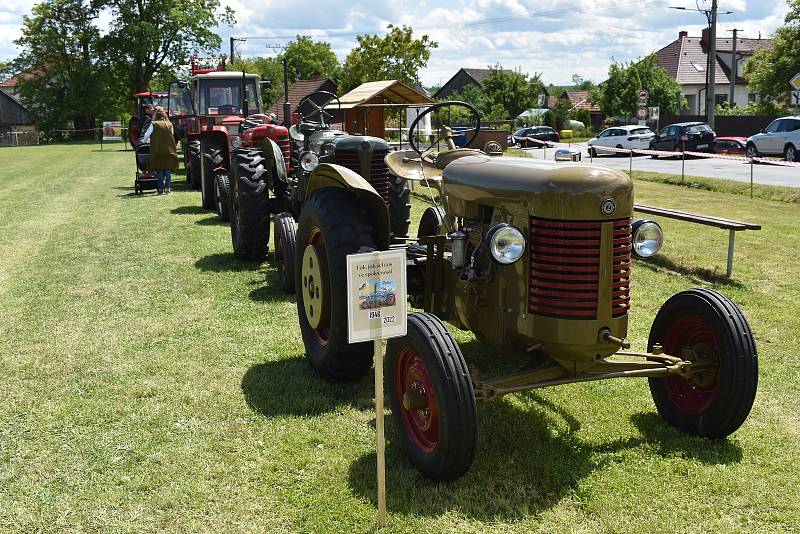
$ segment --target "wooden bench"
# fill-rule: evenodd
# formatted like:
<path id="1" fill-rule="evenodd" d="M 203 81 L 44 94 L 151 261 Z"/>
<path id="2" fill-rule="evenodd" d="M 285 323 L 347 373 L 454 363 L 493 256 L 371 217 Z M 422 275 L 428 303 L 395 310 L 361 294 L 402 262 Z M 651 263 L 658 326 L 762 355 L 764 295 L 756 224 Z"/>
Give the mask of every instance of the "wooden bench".
<path id="1" fill-rule="evenodd" d="M 735 237 L 735 232 L 746 230 L 760 230 L 761 226 L 756 224 L 710 216 L 690 213 L 672 209 L 639 204 L 634 204 L 634 211 L 647 214 L 675 219 L 683 221 L 705 225 L 728 230 L 729 236 L 726 277 L 730 277 L 733 270 L 733 256 Z"/>

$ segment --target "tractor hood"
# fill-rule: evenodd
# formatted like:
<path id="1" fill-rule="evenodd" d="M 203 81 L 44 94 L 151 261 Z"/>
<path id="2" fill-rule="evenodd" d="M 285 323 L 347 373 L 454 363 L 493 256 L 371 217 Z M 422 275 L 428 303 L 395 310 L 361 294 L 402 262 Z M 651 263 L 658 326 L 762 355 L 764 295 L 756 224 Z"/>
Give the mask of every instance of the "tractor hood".
<path id="1" fill-rule="evenodd" d="M 476 156 L 467 156 L 453 161 L 443 171 L 442 186 L 450 208 L 455 216 L 470 216 L 478 205 L 489 206 L 514 210 L 525 209 L 531 216 L 563 220 L 607 220 L 631 217 L 633 207 L 633 194 L 632 181 L 625 173 L 602 166 L 577 163 L 561 163 L 523 158 Z"/>
<path id="2" fill-rule="evenodd" d="M 387 142 L 383 139 L 371 136 L 351 135 L 345 135 L 332 140 L 337 151 L 341 150 L 354 151 L 361 149 L 384 150 L 388 150 L 389 147 Z"/>

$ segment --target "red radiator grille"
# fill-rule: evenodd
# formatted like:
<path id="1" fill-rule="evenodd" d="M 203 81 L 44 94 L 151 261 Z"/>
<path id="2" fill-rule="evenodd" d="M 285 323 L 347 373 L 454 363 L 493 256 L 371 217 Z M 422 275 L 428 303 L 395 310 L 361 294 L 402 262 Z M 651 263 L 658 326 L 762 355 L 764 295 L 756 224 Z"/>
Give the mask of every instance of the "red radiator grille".
<path id="1" fill-rule="evenodd" d="M 530 231 L 529 312 L 550 317 L 574 319 L 596 319 L 597 315 L 600 263 L 600 238 L 602 221 L 561 221 L 530 218 Z M 612 278 L 612 317 L 618 317 L 626 314 L 629 307 L 629 283 L 631 244 L 631 225 L 629 219 L 613 221 Z"/>
<path id="2" fill-rule="evenodd" d="M 372 152 L 369 176 L 365 177 L 368 181 L 384 200 L 388 202 L 389 186 L 389 173 L 384 161 L 387 151 L 385 150 L 376 150 Z M 361 174 L 361 166 L 359 152 L 347 150 L 336 150 L 335 159 L 335 163 Z"/>
<path id="3" fill-rule="evenodd" d="M 287 136 L 277 136 L 276 143 L 281 150 L 284 158 L 285 167 L 287 172 L 291 169 L 291 142 Z"/>

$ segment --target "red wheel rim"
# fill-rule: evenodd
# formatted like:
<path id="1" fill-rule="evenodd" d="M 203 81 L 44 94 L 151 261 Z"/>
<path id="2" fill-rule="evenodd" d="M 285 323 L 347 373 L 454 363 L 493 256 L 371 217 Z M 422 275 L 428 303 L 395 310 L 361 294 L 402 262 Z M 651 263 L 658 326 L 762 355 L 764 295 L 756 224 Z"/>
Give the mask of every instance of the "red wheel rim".
<path id="1" fill-rule="evenodd" d="M 407 346 L 402 348 L 397 360 L 395 370 L 395 392 L 397 396 L 401 419 L 406 433 L 416 447 L 427 454 L 431 452 L 437 447 L 439 436 L 439 418 L 437 401 L 430 375 L 424 362 L 412 347 Z M 408 409 L 404 405 L 404 395 L 414 391 L 418 392 L 425 407 Z"/>
<path id="2" fill-rule="evenodd" d="M 719 367 L 717 366 L 712 375 L 708 373 L 688 378 L 673 376 L 665 379 L 666 392 L 673 404 L 687 414 L 697 414 L 707 409 L 714 400 L 719 389 Z M 710 350 L 717 365 L 719 361 L 719 347 L 716 339 L 712 331 L 702 319 L 692 316 L 684 316 L 671 324 L 665 336 L 664 345 L 664 351 L 668 354 L 680 356 L 684 349 L 690 349 L 700 353 L 706 353 Z"/>
<path id="3" fill-rule="evenodd" d="M 325 344 L 328 342 L 330 335 L 330 323 L 329 321 L 319 324 L 317 328 L 313 329 L 314 334 L 320 344 Z M 310 232 L 307 241 L 306 246 L 316 244 L 325 246 L 323 234 L 318 227 L 314 227 Z"/>

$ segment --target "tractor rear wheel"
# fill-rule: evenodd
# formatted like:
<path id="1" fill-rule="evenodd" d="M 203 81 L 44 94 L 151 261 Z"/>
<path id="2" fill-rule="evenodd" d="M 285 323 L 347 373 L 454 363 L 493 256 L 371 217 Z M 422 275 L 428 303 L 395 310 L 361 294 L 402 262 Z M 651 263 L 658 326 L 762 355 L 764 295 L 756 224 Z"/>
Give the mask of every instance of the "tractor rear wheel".
<path id="1" fill-rule="evenodd" d="M 215 176 L 215 191 L 217 214 L 220 220 L 224 222 L 229 221 L 230 217 L 229 203 L 230 199 L 230 184 L 228 175 L 226 173 L 218 172 Z"/>
<path id="2" fill-rule="evenodd" d="M 269 219 L 270 203 L 267 179 L 267 172 L 262 163 L 264 159 L 258 150 L 236 151 L 233 167 L 235 178 L 231 194 L 231 211 L 230 216 L 232 245 L 235 256 L 245 261 L 262 261 L 267 257 L 270 232 L 270 224 Z"/>
<path id="3" fill-rule="evenodd" d="M 413 313 L 408 316 L 407 336 L 389 339 L 387 350 L 387 391 L 393 415 L 401 435 L 404 449 L 410 461 L 424 476 L 437 481 L 453 480 L 463 475 L 471 467 L 477 446 L 477 421 L 475 395 L 467 365 L 459 346 L 440 319 L 430 313 Z"/>
<path id="4" fill-rule="evenodd" d="M 388 206 L 390 218 L 390 229 L 397 242 L 404 243 L 404 238 L 407 238 L 410 224 L 410 214 L 411 210 L 410 197 L 410 192 L 407 181 L 401 177 L 390 175 L 389 176 Z"/>
<path id="5" fill-rule="evenodd" d="M 275 248 L 274 252 L 276 267 L 278 273 L 280 288 L 287 293 L 292 295 L 295 291 L 296 239 L 296 224 L 292 215 L 287 212 L 283 212 L 275 216 Z"/>
<path id="6" fill-rule="evenodd" d="M 302 208 L 297 233 L 297 246 L 295 283 L 300 327 L 308 359 L 314 370 L 327 380 L 341 382 L 358 380 L 366 374 L 372 365 L 373 351 L 372 342 L 348 344 L 346 276 L 346 256 L 363 250 L 376 250 L 375 231 L 363 206 L 352 194 L 343 189 L 327 187 L 314 191 Z"/>
<path id="7" fill-rule="evenodd" d="M 690 434 L 711 438 L 723 438 L 734 432 L 744 422 L 750 411 L 756 394 L 758 377 L 757 353 L 751 330 L 744 316 L 734 303 L 720 293 L 705 289 L 691 289 L 674 294 L 660 309 L 652 325 L 648 342 L 649 351 L 656 343 L 661 344 L 665 353 L 693 361 L 698 371 L 688 377 L 675 376 L 649 379 L 650 390 L 658 412 L 671 425 Z"/>
<path id="8" fill-rule="evenodd" d="M 193 189 L 201 189 L 201 165 L 200 140 L 192 140 L 188 142 L 188 149 L 189 153 L 188 158 L 187 177 Z"/>
<path id="9" fill-rule="evenodd" d="M 212 210 L 216 209 L 216 199 L 214 193 L 215 186 L 214 181 L 215 176 L 214 169 L 223 164 L 222 148 L 216 140 L 210 139 L 203 142 L 203 154 L 204 160 L 202 168 L 202 185 L 201 189 L 202 195 L 202 206 L 207 209 Z"/>

